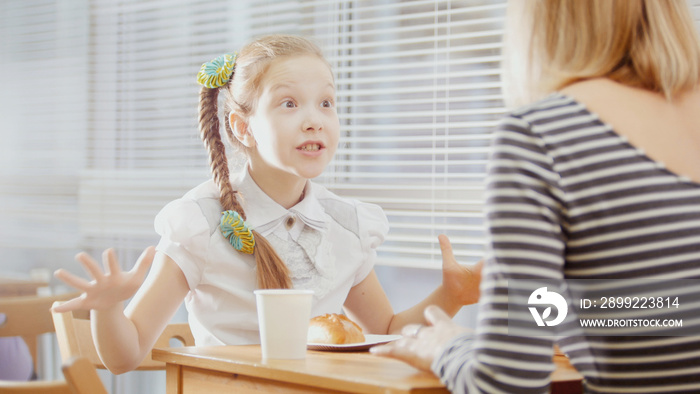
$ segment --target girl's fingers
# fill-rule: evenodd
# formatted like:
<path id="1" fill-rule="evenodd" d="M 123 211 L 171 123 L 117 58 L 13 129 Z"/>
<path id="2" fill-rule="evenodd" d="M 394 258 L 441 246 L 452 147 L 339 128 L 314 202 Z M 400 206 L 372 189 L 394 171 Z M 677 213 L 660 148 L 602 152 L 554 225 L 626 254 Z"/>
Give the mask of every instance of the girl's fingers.
<path id="1" fill-rule="evenodd" d="M 102 279 L 104 275 L 100 269 L 97 262 L 90 256 L 86 253 L 82 252 L 76 255 L 76 260 L 80 262 L 88 273 L 96 280 Z"/>
<path id="2" fill-rule="evenodd" d="M 148 246 L 142 253 L 139 257 L 137 261 L 131 271 L 135 273 L 139 277 L 144 277 L 151 265 L 155 256 L 155 248 L 152 246 Z"/>
<path id="3" fill-rule="evenodd" d="M 64 302 L 57 306 L 52 308 L 52 311 L 59 313 L 69 312 L 74 310 L 87 309 L 83 307 L 84 298 L 81 296 Z"/>
<path id="4" fill-rule="evenodd" d="M 54 274 L 54 276 L 70 286 L 77 289 L 82 291 L 86 291 L 90 288 L 91 284 L 83 278 L 78 277 L 63 269 L 58 269 Z"/>
<path id="5" fill-rule="evenodd" d="M 456 265 L 456 259 L 455 259 L 452 247 L 448 237 L 442 233 L 438 238 L 441 250 L 443 266 L 447 263 L 454 262 Z"/>
<path id="6" fill-rule="evenodd" d="M 479 276 L 480 277 L 483 270 L 484 264 L 484 259 L 480 260 L 471 268 L 471 272 L 474 274 Z"/>
<path id="7" fill-rule="evenodd" d="M 121 269 L 118 260 L 114 251 L 112 248 L 104 250 L 102 257 L 103 264 L 106 276 L 107 275 L 120 273 Z"/>

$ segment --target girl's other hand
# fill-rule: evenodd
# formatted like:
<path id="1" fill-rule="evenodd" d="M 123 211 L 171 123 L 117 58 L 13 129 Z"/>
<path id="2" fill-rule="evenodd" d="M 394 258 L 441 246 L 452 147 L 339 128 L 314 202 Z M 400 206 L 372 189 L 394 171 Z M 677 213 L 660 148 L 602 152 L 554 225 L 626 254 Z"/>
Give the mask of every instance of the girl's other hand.
<path id="1" fill-rule="evenodd" d="M 133 296 L 141 285 L 153 261 L 155 254 L 155 248 L 151 246 L 143 251 L 133 268 L 127 272 L 122 271 L 115 253 L 111 248 L 104 251 L 102 256 L 104 273 L 100 268 L 98 263 L 86 253 L 82 252 L 76 256 L 76 260 L 80 262 L 94 280 L 88 281 L 62 269 L 55 271 L 54 276 L 69 285 L 83 292 L 79 297 L 67 301 L 54 309 L 55 312 L 61 313 L 79 309 L 86 310 L 93 309 L 97 310 L 109 308 Z"/>
<path id="2" fill-rule="evenodd" d="M 449 315 L 437 306 L 432 305 L 425 308 L 424 315 L 430 326 L 423 326 L 412 324 L 405 326 L 402 330 L 402 338 L 384 345 L 373 347 L 369 351 L 375 355 L 397 359 L 405 362 L 417 368 L 430 372 L 433 360 L 440 355 L 448 342 L 457 336 L 470 331 L 466 328 L 460 326 L 453 322 Z"/>
<path id="3" fill-rule="evenodd" d="M 483 265 L 483 260 L 481 260 L 473 266 L 464 266 L 459 264 L 455 259 L 449 239 L 444 235 L 438 236 L 442 254 L 443 286 L 451 298 L 463 305 L 470 305 L 478 302 L 480 293 L 479 286 L 481 279 L 481 273 Z"/>

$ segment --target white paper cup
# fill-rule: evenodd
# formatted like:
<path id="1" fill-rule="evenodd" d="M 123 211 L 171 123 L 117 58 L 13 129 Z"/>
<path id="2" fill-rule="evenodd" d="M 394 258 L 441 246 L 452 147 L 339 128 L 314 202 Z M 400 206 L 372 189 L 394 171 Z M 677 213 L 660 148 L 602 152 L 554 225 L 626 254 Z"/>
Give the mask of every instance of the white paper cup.
<path id="1" fill-rule="evenodd" d="M 267 289 L 263 290 L 255 290 L 262 354 L 264 359 L 304 359 L 306 354 L 307 338 L 313 295 L 313 290 L 287 289 Z"/>

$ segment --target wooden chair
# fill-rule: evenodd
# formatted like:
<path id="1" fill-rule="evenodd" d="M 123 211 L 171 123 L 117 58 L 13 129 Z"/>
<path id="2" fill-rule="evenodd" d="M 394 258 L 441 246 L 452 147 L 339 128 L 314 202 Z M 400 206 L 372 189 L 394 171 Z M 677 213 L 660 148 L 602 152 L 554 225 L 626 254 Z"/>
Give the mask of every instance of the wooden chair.
<path id="1" fill-rule="evenodd" d="M 73 394 L 73 391 L 70 386 L 65 380 L 45 381 L 8 381 L 0 380 L 0 394 Z"/>
<path id="2" fill-rule="evenodd" d="M 72 357 L 79 356 L 87 358 L 96 368 L 106 369 L 99 357 L 93 341 L 88 311 L 74 311 L 62 313 L 53 312 L 53 319 L 62 360 L 65 362 Z M 194 339 L 188 323 L 173 323 L 168 325 L 155 343 L 154 348 L 172 347 L 169 340 L 174 339 L 178 341 L 184 346 L 194 346 Z M 150 353 L 135 370 L 165 370 L 165 362 L 153 361 Z"/>
<path id="3" fill-rule="evenodd" d="M 72 358 L 68 362 L 64 363 L 62 368 L 66 380 L 42 381 L 17 382 L 11 381 L 0 381 L 0 394 L 108 394 L 94 366 L 85 358 Z"/>
<path id="4" fill-rule="evenodd" d="M 55 332 L 50 309 L 53 303 L 70 299 L 79 295 L 81 293 L 67 293 L 58 295 L 44 296 L 34 296 L 0 297 L 0 313 L 5 315 L 5 321 L 0 327 L 0 337 L 12 337 L 19 336 L 23 338 L 27 345 L 33 358 L 35 372 L 37 369 L 37 349 L 38 337 L 43 334 Z"/>
<path id="5" fill-rule="evenodd" d="M 49 286 L 48 282 L 42 280 L 24 279 L 0 276 L 0 297 L 13 297 L 31 295 L 36 295 L 39 288 Z"/>
<path id="6" fill-rule="evenodd" d="M 106 394 L 108 393 L 101 380 L 94 365 L 86 357 L 73 357 L 64 363 L 62 368 L 65 379 L 72 389 L 74 394 Z"/>

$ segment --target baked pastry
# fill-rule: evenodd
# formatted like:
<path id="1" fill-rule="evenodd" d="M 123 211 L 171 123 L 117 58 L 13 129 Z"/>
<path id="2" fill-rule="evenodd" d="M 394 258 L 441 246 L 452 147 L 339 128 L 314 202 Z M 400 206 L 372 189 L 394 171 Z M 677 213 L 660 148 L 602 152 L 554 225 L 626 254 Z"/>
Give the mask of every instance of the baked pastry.
<path id="1" fill-rule="evenodd" d="M 334 344 L 347 344 L 364 342 L 365 338 L 361 328 L 355 323 L 343 315 L 333 313 L 314 317 L 310 320 L 307 338 L 307 343 Z"/>

